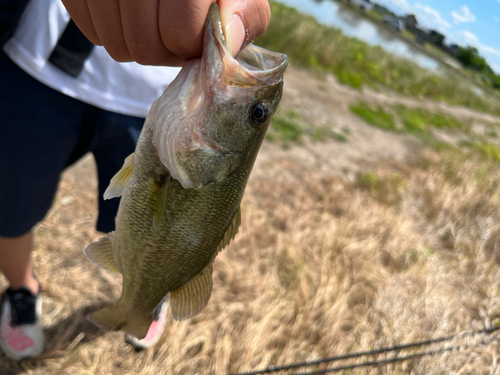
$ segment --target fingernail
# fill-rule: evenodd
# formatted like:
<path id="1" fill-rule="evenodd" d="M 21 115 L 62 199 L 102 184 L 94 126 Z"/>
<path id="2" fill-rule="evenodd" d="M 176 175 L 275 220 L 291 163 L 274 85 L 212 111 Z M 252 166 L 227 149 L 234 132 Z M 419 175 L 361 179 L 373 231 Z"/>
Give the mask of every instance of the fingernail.
<path id="1" fill-rule="evenodd" d="M 243 23 L 240 17 L 236 14 L 234 14 L 225 28 L 225 33 L 227 45 L 230 52 L 234 57 L 239 52 L 242 45 L 245 39 L 246 31 Z"/>

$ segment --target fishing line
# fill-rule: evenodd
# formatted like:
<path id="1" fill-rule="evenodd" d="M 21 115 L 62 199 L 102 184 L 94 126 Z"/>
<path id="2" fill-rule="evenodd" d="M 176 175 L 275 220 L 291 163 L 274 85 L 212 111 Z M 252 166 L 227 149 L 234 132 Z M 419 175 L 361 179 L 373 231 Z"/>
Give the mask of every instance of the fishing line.
<path id="1" fill-rule="evenodd" d="M 453 335 L 399 345 L 394 345 L 369 351 L 365 351 L 331 357 L 310 361 L 301 362 L 278 366 L 269 366 L 268 368 L 254 371 L 236 373 L 230 375 L 256 375 L 288 370 L 330 362 L 390 352 L 416 347 L 426 346 L 437 343 L 449 341 L 457 337 L 462 338 L 469 335 L 486 334 L 490 334 L 500 329 L 500 326 L 476 331 L 469 331 Z M 336 372 L 359 367 L 374 366 L 403 361 L 415 358 L 440 354 L 449 351 L 458 350 L 461 346 L 452 346 L 454 347 L 443 348 L 436 350 L 417 353 L 405 356 L 388 358 L 382 360 L 378 360 L 320 370 L 304 373 L 296 373 L 296 375 L 305 375 L 322 374 L 330 372 Z"/>

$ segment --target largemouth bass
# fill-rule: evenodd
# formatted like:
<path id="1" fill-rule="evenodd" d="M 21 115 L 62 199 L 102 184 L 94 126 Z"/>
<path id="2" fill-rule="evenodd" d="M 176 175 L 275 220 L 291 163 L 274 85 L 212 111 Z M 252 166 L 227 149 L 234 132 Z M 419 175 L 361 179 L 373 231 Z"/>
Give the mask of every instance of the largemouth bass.
<path id="1" fill-rule="evenodd" d="M 269 51 L 251 44 L 244 48 L 235 58 L 229 53 L 222 30 L 217 4 L 212 4 L 206 21 L 202 57 L 188 61 L 160 98 L 154 102 L 148 114 L 134 154 L 127 158 L 123 167 L 113 179 L 105 194 L 106 199 L 122 196 L 116 220 L 116 231 L 86 247 L 85 253 L 94 262 L 107 269 L 123 275 L 122 295 L 117 301 L 92 314 L 89 319 L 109 330 L 123 330 L 140 339 L 146 335 L 155 308 L 169 293 L 169 305 L 174 318 L 180 320 L 195 316 L 208 302 L 212 289 L 212 263 L 218 253 L 234 238 L 240 224 L 240 205 L 247 181 L 270 121 L 281 99 L 283 86 L 283 74 L 287 65 L 286 55 Z"/>

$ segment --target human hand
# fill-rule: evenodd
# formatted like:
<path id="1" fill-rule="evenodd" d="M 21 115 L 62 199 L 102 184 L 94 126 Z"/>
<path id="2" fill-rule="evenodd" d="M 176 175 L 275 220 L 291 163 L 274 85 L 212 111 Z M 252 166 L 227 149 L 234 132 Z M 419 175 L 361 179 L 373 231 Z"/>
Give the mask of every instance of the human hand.
<path id="1" fill-rule="evenodd" d="M 104 46 L 113 59 L 121 62 L 134 61 L 146 65 L 157 65 L 180 66 L 187 60 L 201 55 L 205 21 L 211 4 L 215 0 L 62 0 L 73 20 L 90 41 L 97 45 Z M 267 0 L 219 0 L 220 17 L 230 52 L 234 55 L 245 45 L 264 32 L 269 22 L 270 10 Z"/>

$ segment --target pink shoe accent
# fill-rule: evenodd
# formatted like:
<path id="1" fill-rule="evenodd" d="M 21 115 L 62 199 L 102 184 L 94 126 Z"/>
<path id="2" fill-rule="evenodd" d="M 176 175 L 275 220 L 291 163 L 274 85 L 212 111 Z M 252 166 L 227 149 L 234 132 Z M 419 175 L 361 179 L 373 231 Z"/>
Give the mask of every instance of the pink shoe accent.
<path id="1" fill-rule="evenodd" d="M 23 351 L 34 346 L 34 341 L 28 336 L 24 334 L 21 328 L 17 327 L 13 327 L 7 322 L 6 318 L 3 323 L 2 329 L 3 335 L 2 340 L 8 344 L 11 348 L 17 351 Z"/>
<path id="2" fill-rule="evenodd" d="M 153 321 L 150 326 L 148 330 L 147 334 L 143 340 L 147 342 L 151 340 L 158 335 L 162 334 L 164 328 L 164 324 L 160 320 L 156 321 Z"/>
<path id="3" fill-rule="evenodd" d="M 132 344 L 137 349 L 146 349 L 151 347 L 157 343 L 162 335 L 164 331 L 166 323 L 166 313 L 168 305 L 167 301 L 163 301 L 161 307 L 160 312 L 155 311 L 158 315 L 157 320 L 153 320 L 149 327 L 146 335 L 143 339 L 139 339 L 129 334 L 126 334 L 126 342 Z"/>

